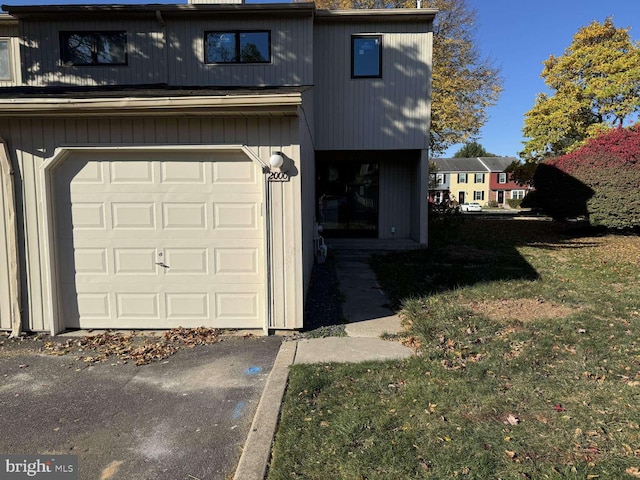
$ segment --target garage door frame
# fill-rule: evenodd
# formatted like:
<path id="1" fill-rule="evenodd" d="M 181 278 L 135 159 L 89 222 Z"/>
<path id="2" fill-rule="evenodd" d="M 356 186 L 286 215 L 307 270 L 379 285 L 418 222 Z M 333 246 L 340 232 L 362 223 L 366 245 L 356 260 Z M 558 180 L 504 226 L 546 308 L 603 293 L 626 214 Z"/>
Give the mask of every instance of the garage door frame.
<path id="1" fill-rule="evenodd" d="M 42 163 L 41 167 L 43 222 L 43 258 L 46 265 L 44 283 L 45 302 L 50 320 L 50 332 L 53 336 L 65 329 L 64 320 L 59 315 L 60 292 L 58 286 L 58 260 L 56 252 L 54 204 L 54 169 L 73 154 L 78 153 L 95 153 L 99 152 L 128 153 L 142 152 L 147 153 L 189 153 L 242 152 L 252 161 L 260 165 L 263 174 L 269 172 L 269 166 L 258 157 L 248 146 L 236 144 L 199 145 L 73 145 L 56 148 L 53 156 Z M 269 230 L 268 203 L 268 191 L 267 176 L 263 175 L 262 199 L 263 211 L 264 270 L 265 274 L 264 289 L 265 293 L 264 332 L 268 332 L 270 321 L 270 273 Z"/>

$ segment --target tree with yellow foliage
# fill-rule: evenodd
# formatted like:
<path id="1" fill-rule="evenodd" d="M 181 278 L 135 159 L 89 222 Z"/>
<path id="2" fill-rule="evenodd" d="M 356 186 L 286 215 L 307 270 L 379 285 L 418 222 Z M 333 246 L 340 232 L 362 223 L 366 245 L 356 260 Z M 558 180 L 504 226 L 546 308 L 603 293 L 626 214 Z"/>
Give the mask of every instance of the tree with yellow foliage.
<path id="1" fill-rule="evenodd" d="M 436 155 L 443 153 L 451 145 L 468 142 L 475 139 L 487 119 L 487 109 L 495 104 L 502 89 L 502 80 L 499 75 L 499 69 L 494 66 L 490 60 L 482 57 L 474 40 L 475 11 L 467 6 L 465 0 L 422 0 L 422 8 L 435 8 L 439 10 L 434 23 L 434 31 L 432 87 L 431 152 Z M 416 0 L 316 0 L 317 8 L 336 9 L 416 8 Z"/>
<path id="2" fill-rule="evenodd" d="M 626 120 L 634 121 L 640 111 L 640 43 L 633 43 L 629 35 L 629 29 L 615 27 L 610 17 L 602 23 L 595 21 L 582 28 L 576 33 L 570 46 L 558 57 L 551 55 L 545 62 L 541 76 L 553 94 L 539 94 L 532 109 L 525 114 L 524 136 L 528 138 L 520 155 L 528 162 L 537 162 L 546 157 L 560 156 L 581 146 L 585 140 L 616 126 L 622 126 Z"/>

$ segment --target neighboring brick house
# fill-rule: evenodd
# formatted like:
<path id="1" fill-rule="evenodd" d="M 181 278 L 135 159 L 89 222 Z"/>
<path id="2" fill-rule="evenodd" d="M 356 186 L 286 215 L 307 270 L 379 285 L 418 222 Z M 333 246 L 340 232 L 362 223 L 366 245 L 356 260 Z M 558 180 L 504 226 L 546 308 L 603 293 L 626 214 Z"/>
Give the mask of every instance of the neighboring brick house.
<path id="1" fill-rule="evenodd" d="M 510 164 L 517 159 L 510 157 L 489 157 L 477 159 L 486 166 L 489 173 L 489 181 L 488 204 L 503 207 L 508 204 L 508 200 L 522 200 L 529 191 L 529 187 L 520 185 L 510 179 L 510 175 L 505 171 Z"/>
<path id="2" fill-rule="evenodd" d="M 302 328 L 305 297 L 313 266 L 316 225 L 322 222 L 326 234 L 412 240 L 421 246 L 427 243 L 428 146 L 431 104 L 431 60 L 435 9 L 318 10 L 313 3 L 246 4 L 238 2 L 216 4 L 193 0 L 187 4 L 3 6 L 8 14 L 0 14 L 0 230 L 0 329 L 10 329 L 16 322 L 28 330 L 55 333 L 71 328 L 166 328 L 180 325 L 277 330 Z"/>
<path id="3" fill-rule="evenodd" d="M 510 180 L 509 175 L 505 170 L 516 159 L 511 157 L 485 157 L 481 158 L 436 158 L 431 160 L 437 166 L 436 181 L 432 178 L 430 190 L 430 199 L 436 203 L 447 197 L 460 203 L 471 202 L 477 202 L 484 206 L 495 205 L 503 208 L 509 199 L 522 199 L 528 191 L 528 187 L 523 187 Z"/>

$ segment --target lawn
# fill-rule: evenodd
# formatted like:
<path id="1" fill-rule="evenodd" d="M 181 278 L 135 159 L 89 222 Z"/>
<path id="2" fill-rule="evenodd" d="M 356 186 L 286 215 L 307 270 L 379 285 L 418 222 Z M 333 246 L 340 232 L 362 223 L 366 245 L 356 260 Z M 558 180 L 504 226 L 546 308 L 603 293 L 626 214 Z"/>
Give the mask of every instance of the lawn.
<path id="1" fill-rule="evenodd" d="M 432 238 L 429 250 L 376 257 L 371 262 L 391 300 L 400 309 L 407 329 L 403 341 L 416 348 L 417 356 L 407 361 L 387 363 L 296 365 L 291 370 L 268 479 L 548 479 L 640 479 L 640 236 L 597 234 L 550 222 L 512 221 L 454 218 L 432 226 Z"/>

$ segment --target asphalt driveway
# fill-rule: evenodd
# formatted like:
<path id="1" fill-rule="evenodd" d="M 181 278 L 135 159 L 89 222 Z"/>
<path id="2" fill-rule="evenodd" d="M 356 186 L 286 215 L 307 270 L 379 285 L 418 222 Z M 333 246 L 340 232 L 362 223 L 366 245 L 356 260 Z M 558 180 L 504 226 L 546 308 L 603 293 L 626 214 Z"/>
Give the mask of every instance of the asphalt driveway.
<path id="1" fill-rule="evenodd" d="M 222 342 L 182 350 L 165 360 L 142 366 L 105 362 L 88 367 L 69 356 L 58 357 L 19 349 L 0 347 L 0 454 L 55 454 L 78 455 L 80 479 L 122 479 L 197 480 L 230 478 L 233 474 L 267 378 L 282 341 L 279 337 L 260 337 L 250 338 L 226 337 Z"/>

